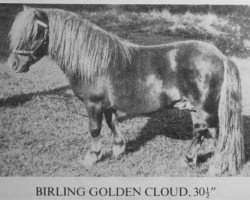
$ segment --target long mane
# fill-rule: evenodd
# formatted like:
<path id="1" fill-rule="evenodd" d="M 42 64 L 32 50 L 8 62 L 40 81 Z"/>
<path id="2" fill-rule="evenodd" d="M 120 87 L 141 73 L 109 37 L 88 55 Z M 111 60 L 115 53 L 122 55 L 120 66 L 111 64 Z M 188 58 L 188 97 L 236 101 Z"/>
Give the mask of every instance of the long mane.
<path id="1" fill-rule="evenodd" d="M 106 72 L 109 67 L 112 67 L 119 63 L 119 67 L 124 67 L 132 62 L 132 53 L 137 50 L 138 46 L 120 38 L 110 33 L 91 23 L 91 22 L 79 15 L 71 12 L 59 9 L 42 9 L 28 8 L 18 14 L 9 34 L 11 42 L 10 45 L 12 50 L 19 48 L 36 36 L 38 28 L 35 22 L 39 13 L 43 12 L 47 15 L 49 28 L 49 47 L 48 52 L 50 57 L 55 60 L 62 70 L 68 74 L 75 75 L 79 75 L 87 80 L 92 80 L 95 75 L 99 75 Z"/>
<path id="2" fill-rule="evenodd" d="M 132 62 L 132 52 L 138 47 L 102 29 L 80 16 L 74 13 L 62 10 L 48 9 L 43 10 L 47 13 L 49 21 L 49 54 L 53 60 L 56 60 L 58 65 L 65 71 L 70 74 L 77 74 L 83 77 L 87 80 L 91 80 L 95 75 L 99 75 L 106 71 L 108 67 L 112 67 L 116 64 L 119 63 L 124 66 Z"/>

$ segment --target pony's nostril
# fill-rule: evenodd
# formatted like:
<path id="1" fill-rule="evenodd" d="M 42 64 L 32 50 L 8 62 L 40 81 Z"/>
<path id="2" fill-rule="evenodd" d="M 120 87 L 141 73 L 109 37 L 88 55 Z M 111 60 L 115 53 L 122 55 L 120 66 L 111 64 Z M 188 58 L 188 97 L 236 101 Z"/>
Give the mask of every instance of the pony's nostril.
<path id="1" fill-rule="evenodd" d="M 17 64 L 18 64 L 15 60 L 12 65 L 12 68 L 15 69 L 17 68 Z"/>

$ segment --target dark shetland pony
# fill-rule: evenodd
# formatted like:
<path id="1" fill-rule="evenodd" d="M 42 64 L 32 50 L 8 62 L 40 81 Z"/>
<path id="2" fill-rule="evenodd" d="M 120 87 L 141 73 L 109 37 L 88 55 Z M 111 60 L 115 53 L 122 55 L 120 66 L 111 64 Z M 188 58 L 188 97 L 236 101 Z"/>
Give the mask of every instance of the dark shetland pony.
<path id="1" fill-rule="evenodd" d="M 102 157 L 101 143 L 99 138 L 102 124 L 102 117 L 105 116 L 106 121 L 114 136 L 113 155 L 118 157 L 125 149 L 125 141 L 123 135 L 119 132 L 117 125 L 119 118 L 116 111 L 119 110 L 126 113 L 130 116 L 149 114 L 167 108 L 187 109 L 191 111 L 194 130 L 194 137 L 186 158 L 188 163 L 196 163 L 198 150 L 205 137 L 213 136 L 217 141 L 213 158 L 212 156 L 209 173 L 213 174 L 234 174 L 240 170 L 245 160 L 244 143 L 241 112 L 241 90 L 239 73 L 235 64 L 225 56 L 215 47 L 207 43 L 196 41 L 188 41 L 152 46 L 140 46 L 121 39 L 114 35 L 105 31 L 78 15 L 64 10 L 26 8 L 17 15 L 9 35 L 10 37 L 11 54 L 9 58 L 9 64 L 17 72 L 27 72 L 30 66 L 48 54 L 51 59 L 57 63 L 66 75 L 75 94 L 85 105 L 89 120 L 89 130 L 93 139 L 91 148 L 85 156 L 84 161 L 85 165 L 92 165 Z"/>

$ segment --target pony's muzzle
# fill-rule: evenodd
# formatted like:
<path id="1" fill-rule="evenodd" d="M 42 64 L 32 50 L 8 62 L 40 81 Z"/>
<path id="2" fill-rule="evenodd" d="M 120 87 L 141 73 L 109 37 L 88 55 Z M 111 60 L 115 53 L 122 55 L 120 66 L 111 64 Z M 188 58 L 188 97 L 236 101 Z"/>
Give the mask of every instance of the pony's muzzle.
<path id="1" fill-rule="evenodd" d="M 10 56 L 10 57 L 8 61 L 8 65 L 10 69 L 18 73 L 23 73 L 29 71 L 29 68 L 30 62 L 27 62 L 25 59 L 25 62 L 19 62 L 19 58 L 18 60 L 15 55 L 14 55 Z"/>
<path id="2" fill-rule="evenodd" d="M 23 65 L 19 65 L 18 61 L 13 61 L 12 65 L 10 67 L 12 70 L 18 73 L 23 73 L 29 71 L 29 68 L 27 64 Z"/>
<path id="3" fill-rule="evenodd" d="M 8 60 L 8 66 L 11 70 L 16 71 L 18 68 L 19 63 L 18 62 L 14 57 L 15 56 L 11 55 Z"/>

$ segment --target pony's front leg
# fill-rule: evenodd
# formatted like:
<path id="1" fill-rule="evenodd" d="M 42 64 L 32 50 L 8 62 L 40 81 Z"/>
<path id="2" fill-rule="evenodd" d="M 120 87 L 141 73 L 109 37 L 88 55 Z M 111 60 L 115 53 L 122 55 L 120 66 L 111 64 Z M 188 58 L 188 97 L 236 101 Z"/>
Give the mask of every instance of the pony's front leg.
<path id="1" fill-rule="evenodd" d="M 88 114 L 89 124 L 89 130 L 91 134 L 92 138 L 91 147 L 90 149 L 85 156 L 83 163 L 85 166 L 89 167 L 93 165 L 96 161 L 100 160 L 102 156 L 102 152 L 101 145 L 100 135 L 102 124 L 102 120 L 103 112 L 102 103 L 100 102 L 93 102 L 89 101 L 84 103 Z"/>
<path id="2" fill-rule="evenodd" d="M 113 154 L 113 156 L 117 157 L 122 154 L 125 150 L 125 140 L 123 135 L 122 134 L 119 130 L 117 126 L 118 121 L 117 120 L 118 116 L 117 115 L 117 111 L 113 109 L 106 109 L 104 113 L 106 120 L 107 124 L 111 130 L 113 134 L 113 139 L 114 143 L 112 148 Z M 113 114 L 115 118 L 113 121 Z"/>

